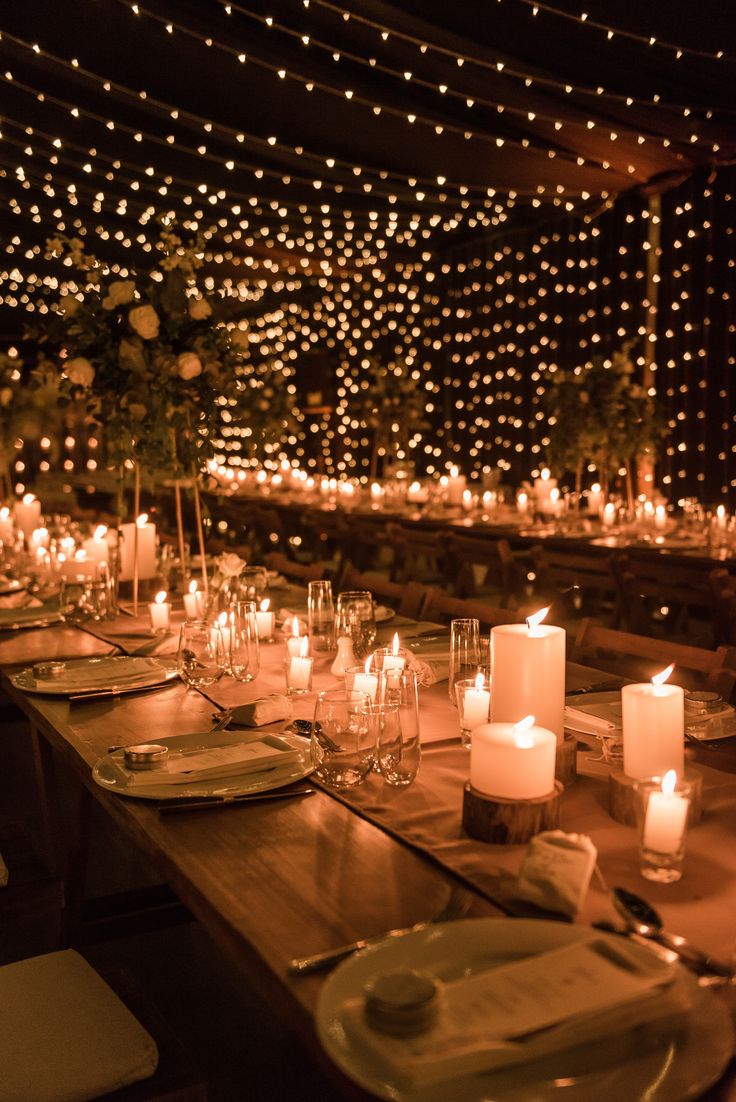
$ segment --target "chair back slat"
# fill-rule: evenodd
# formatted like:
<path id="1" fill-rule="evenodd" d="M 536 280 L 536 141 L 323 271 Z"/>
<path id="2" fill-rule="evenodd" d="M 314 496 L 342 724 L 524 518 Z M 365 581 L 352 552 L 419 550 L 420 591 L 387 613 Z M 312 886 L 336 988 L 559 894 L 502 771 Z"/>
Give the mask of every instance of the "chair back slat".
<path id="1" fill-rule="evenodd" d="M 425 603 L 422 608 L 421 615 L 423 619 L 446 622 L 458 618 L 477 618 L 482 626 L 488 628 L 511 623 L 523 623 L 525 618 L 523 614 L 493 605 L 479 599 L 463 599 L 448 596 L 436 588 L 430 588 Z"/>

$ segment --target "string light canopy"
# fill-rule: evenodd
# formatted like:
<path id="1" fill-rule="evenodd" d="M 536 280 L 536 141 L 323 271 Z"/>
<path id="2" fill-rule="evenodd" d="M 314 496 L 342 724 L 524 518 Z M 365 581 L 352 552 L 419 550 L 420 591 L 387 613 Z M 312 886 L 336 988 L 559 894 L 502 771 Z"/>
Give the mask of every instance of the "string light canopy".
<path id="1" fill-rule="evenodd" d="M 368 435 L 355 410 L 376 360 L 404 372 L 424 394 L 430 430 L 416 430 L 406 445 L 416 469 L 438 472 L 454 460 L 481 476 L 497 470 L 512 481 L 529 476 L 544 458 L 545 428 L 541 397 L 555 371 L 637 340 L 636 363 L 666 411 L 670 431 L 660 465 L 660 482 L 674 495 L 731 492 L 734 444 L 724 373 L 733 365 L 732 288 L 733 169 L 736 123 L 731 91 L 736 61 L 727 48 L 727 15 L 716 0 L 658 5 L 591 3 L 493 0 L 334 3 L 330 0 L 30 0 L 0 13 L 0 326 L 15 339 L 25 318 L 47 310 L 48 292 L 82 294 L 73 272 L 45 256 L 44 240 L 55 232 L 78 235 L 120 276 L 147 262 L 164 212 L 203 235 L 208 286 L 219 291 L 230 322 L 246 332 L 248 356 L 287 366 L 297 382 L 297 431 L 268 460 L 293 459 L 335 475 L 367 472 Z M 220 459 L 238 467 L 246 451 L 236 433 L 223 430 Z M 77 439 L 64 463 L 98 463 L 98 450 Z M 317 418 L 301 407 L 312 391 L 322 390 L 329 413 Z M 646 260 L 651 249 L 659 260 L 656 286 Z"/>

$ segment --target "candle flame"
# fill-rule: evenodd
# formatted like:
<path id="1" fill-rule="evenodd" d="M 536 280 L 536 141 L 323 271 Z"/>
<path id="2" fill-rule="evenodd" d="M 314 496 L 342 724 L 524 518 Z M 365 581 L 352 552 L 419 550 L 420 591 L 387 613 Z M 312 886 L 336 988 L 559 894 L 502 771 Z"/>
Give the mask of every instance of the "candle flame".
<path id="1" fill-rule="evenodd" d="M 523 491 L 518 493 L 517 498 L 517 502 L 522 505 L 527 503 L 528 499 L 528 495 Z"/>
<path id="2" fill-rule="evenodd" d="M 557 487 L 553 487 L 550 491 L 550 501 L 555 502 L 559 500 L 560 496 L 560 492 Z"/>
<path id="3" fill-rule="evenodd" d="M 27 505 L 32 504 L 35 500 L 34 494 L 30 493 L 25 493 L 22 499 L 22 504 Z"/>
<path id="4" fill-rule="evenodd" d="M 724 504 L 719 504 L 716 510 L 716 513 L 719 518 L 724 518 L 726 510 Z"/>
<path id="5" fill-rule="evenodd" d="M 514 734 L 522 734 L 529 730 L 535 723 L 535 715 L 527 715 L 514 725 Z"/>
<path id="6" fill-rule="evenodd" d="M 87 557 L 87 553 L 84 549 L 80 549 L 75 552 L 74 557 L 75 561 L 81 562 L 86 561 Z"/>
<path id="7" fill-rule="evenodd" d="M 551 473 L 549 468 L 545 467 L 540 471 L 540 476 L 543 481 L 547 481 L 550 479 Z"/>
<path id="8" fill-rule="evenodd" d="M 475 689 L 478 691 L 482 690 L 484 687 L 485 680 L 483 672 L 478 672 L 475 679 Z"/>
<path id="9" fill-rule="evenodd" d="M 379 496 L 381 493 L 381 485 L 375 482 L 371 486 L 371 494 L 374 496 Z"/>
<path id="10" fill-rule="evenodd" d="M 666 682 L 674 671 L 675 665 L 672 664 L 658 674 L 654 675 L 651 679 L 652 685 L 660 686 Z"/>
<path id="11" fill-rule="evenodd" d="M 300 657 L 305 658 L 308 654 L 309 640 L 306 636 L 301 639 L 300 645 L 299 652 Z"/>
<path id="12" fill-rule="evenodd" d="M 196 580 L 191 580 L 189 584 L 188 590 L 189 594 L 193 595 L 197 592 L 198 584 Z"/>
<path id="13" fill-rule="evenodd" d="M 96 540 L 103 540 L 107 533 L 108 529 L 106 525 L 100 524 L 96 528 L 92 537 Z"/>
<path id="14" fill-rule="evenodd" d="M 40 527 L 42 528 L 35 529 L 32 534 L 32 539 L 35 543 L 39 543 L 48 536 L 48 530 L 44 527 Z"/>
<path id="15" fill-rule="evenodd" d="M 270 605 L 270 598 L 266 598 L 261 601 L 260 606 L 260 611 L 265 612 L 269 611 Z"/>
<path id="16" fill-rule="evenodd" d="M 591 492 L 595 493 L 596 494 L 600 493 L 601 489 L 601 485 L 596 482 L 592 484 L 591 488 Z"/>
<path id="17" fill-rule="evenodd" d="M 167 596 L 167 591 L 159 591 L 155 596 L 154 600 L 156 604 L 162 605 L 166 602 Z"/>
<path id="18" fill-rule="evenodd" d="M 393 637 L 392 644 L 392 654 L 396 656 L 399 654 L 399 649 L 400 643 L 399 639 L 398 632 L 396 632 Z"/>
<path id="19" fill-rule="evenodd" d="M 218 623 L 221 627 L 225 627 L 227 623 L 228 615 L 226 611 L 224 611 L 219 614 L 218 619 Z"/>
<path id="20" fill-rule="evenodd" d="M 450 469 L 450 477 L 454 478 L 458 478 L 459 474 L 459 468 L 453 465 Z"/>
<path id="21" fill-rule="evenodd" d="M 610 516 L 614 514 L 616 507 L 614 503 L 610 502 L 604 506 L 604 512 Z"/>
<path id="22" fill-rule="evenodd" d="M 530 749 L 534 744 L 534 740 L 528 732 L 535 723 L 535 717 L 532 715 L 528 715 L 515 724 L 513 730 L 514 740 L 517 747 L 523 749 Z"/>
<path id="23" fill-rule="evenodd" d="M 530 635 L 535 635 L 536 630 L 545 618 L 550 610 L 551 606 L 547 606 L 534 614 L 526 618 L 526 622 Z"/>
<path id="24" fill-rule="evenodd" d="M 138 528 L 143 528 L 146 524 L 148 520 L 148 513 L 141 513 L 136 519 L 135 523 Z"/>
<path id="25" fill-rule="evenodd" d="M 298 617 L 294 616 L 292 626 L 292 633 L 293 637 L 298 638 L 300 633 L 299 632 L 299 622 Z"/>
<path id="26" fill-rule="evenodd" d="M 9 507 L 3 507 L 0 511 L 0 520 L 7 520 L 10 515 L 10 511 Z"/>
<path id="27" fill-rule="evenodd" d="M 670 769 L 665 774 L 661 782 L 662 793 L 667 796 L 671 796 L 675 789 L 677 782 L 677 775 L 675 769 Z"/>

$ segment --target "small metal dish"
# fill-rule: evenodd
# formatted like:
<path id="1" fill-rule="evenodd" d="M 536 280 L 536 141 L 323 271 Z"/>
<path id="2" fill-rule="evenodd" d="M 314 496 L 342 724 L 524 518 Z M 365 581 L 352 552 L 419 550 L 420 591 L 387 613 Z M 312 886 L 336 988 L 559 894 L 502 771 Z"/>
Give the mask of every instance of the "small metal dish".
<path id="1" fill-rule="evenodd" d="M 162 744 L 150 743 L 152 744 L 139 744 L 127 747 L 123 750 L 125 765 L 132 769 L 154 769 L 159 768 L 164 764 L 169 752 L 169 748 Z"/>
<path id="2" fill-rule="evenodd" d="M 724 702 L 722 696 L 714 691 L 690 691 L 685 694 L 684 700 L 685 712 L 690 717 L 703 717 L 717 714 L 724 709 Z"/>
<path id="3" fill-rule="evenodd" d="M 36 679 L 43 680 L 50 680 L 63 674 L 66 669 L 66 663 L 62 661 L 51 661 L 49 662 L 37 663 L 33 665 L 32 670 L 33 675 Z"/>

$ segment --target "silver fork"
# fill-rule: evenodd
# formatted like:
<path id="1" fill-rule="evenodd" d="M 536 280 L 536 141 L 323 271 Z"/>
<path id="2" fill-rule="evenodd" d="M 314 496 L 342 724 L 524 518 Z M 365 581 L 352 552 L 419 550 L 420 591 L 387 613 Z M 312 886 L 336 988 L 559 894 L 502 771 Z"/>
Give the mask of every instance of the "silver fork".
<path id="1" fill-rule="evenodd" d="M 301 976 L 329 970 L 351 955 L 363 949 L 380 943 L 385 940 L 421 930 L 431 925 L 463 917 L 471 903 L 468 893 L 458 888 L 453 888 L 447 901 L 440 911 L 433 916 L 408 927 L 392 929 L 369 938 L 357 940 L 332 950 L 307 957 L 292 959 L 286 968 L 290 974 Z"/>

